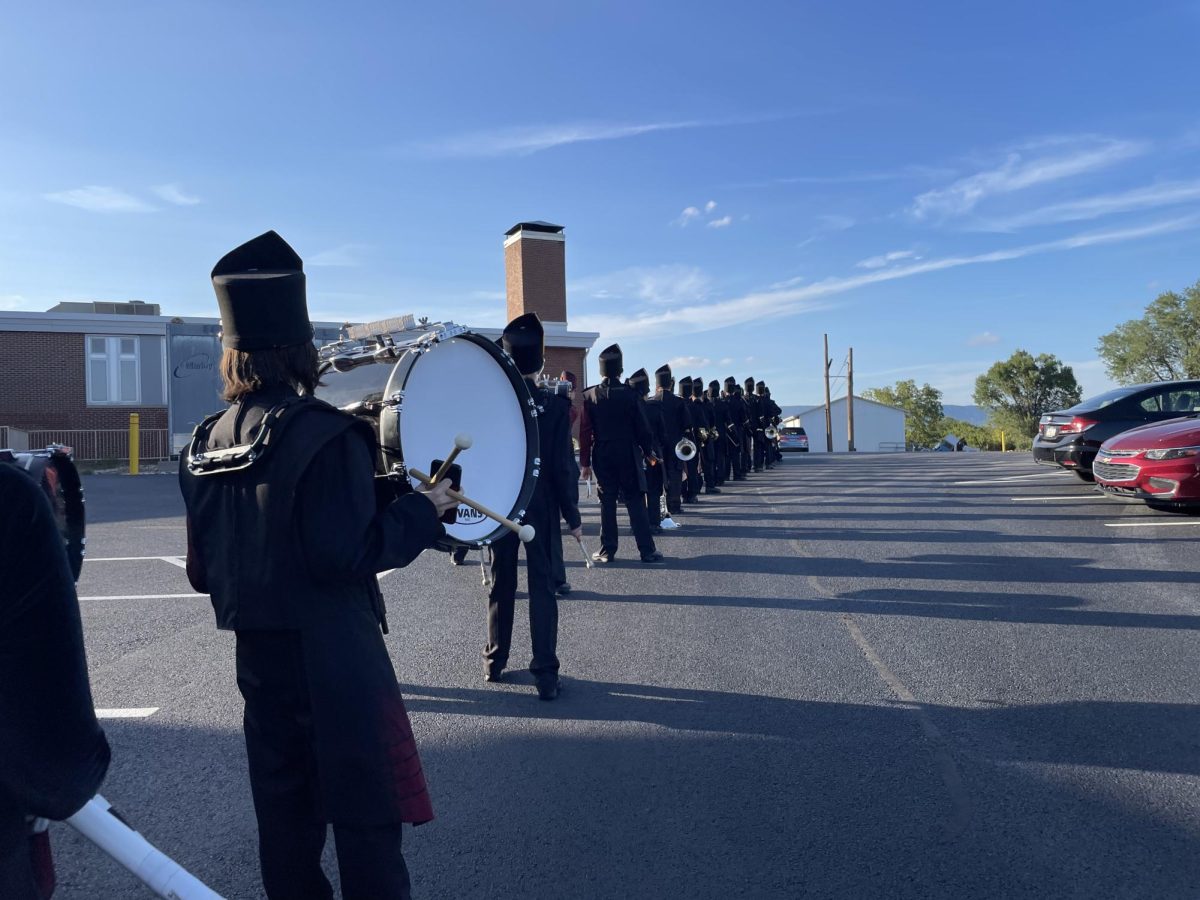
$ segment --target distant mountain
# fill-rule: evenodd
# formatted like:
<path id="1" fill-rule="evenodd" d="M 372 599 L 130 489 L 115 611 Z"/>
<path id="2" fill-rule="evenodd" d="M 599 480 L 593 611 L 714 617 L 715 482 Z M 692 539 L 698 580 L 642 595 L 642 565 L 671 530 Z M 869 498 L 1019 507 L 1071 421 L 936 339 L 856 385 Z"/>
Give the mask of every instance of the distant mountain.
<path id="1" fill-rule="evenodd" d="M 980 426 L 987 424 L 987 412 L 974 405 L 958 405 L 944 404 L 943 409 L 946 416 Z"/>

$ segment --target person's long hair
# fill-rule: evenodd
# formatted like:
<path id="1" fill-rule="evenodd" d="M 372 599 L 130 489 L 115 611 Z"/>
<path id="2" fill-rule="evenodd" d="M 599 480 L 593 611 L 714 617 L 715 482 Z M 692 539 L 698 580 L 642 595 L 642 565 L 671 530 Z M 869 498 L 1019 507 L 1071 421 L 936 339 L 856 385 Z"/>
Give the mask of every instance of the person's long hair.
<path id="1" fill-rule="evenodd" d="M 222 398 L 227 402 L 231 402 L 246 394 L 279 385 L 290 386 L 302 395 L 312 394 L 319 383 L 317 349 L 310 341 L 283 347 L 246 351 L 225 347 L 220 361 L 219 370 L 223 385 Z"/>

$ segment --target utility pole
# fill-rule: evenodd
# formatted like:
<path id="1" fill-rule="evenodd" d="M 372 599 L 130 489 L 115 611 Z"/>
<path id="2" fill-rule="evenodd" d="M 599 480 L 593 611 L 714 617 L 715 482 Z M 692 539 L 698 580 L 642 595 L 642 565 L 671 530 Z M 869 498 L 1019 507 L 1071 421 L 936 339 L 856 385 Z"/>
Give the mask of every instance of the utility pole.
<path id="1" fill-rule="evenodd" d="M 853 347 L 849 350 L 848 363 L 847 386 L 848 452 L 855 452 L 854 397 L 854 381 Z"/>
<path id="2" fill-rule="evenodd" d="M 828 341 L 828 335 L 824 334 L 824 375 L 825 397 L 825 424 L 827 452 L 833 453 L 830 383 L 830 369 L 833 361 L 829 358 Z"/>

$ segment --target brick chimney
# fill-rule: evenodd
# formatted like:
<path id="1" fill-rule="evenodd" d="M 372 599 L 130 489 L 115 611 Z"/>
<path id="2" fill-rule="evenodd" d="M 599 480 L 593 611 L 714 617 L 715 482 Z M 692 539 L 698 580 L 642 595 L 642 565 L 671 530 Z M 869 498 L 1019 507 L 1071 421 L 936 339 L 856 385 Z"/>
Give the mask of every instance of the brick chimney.
<path id="1" fill-rule="evenodd" d="M 536 312 L 543 322 L 565 324 L 567 319 L 565 276 L 565 240 L 563 227 L 542 221 L 517 223 L 506 232 L 505 247 L 507 310 L 509 321 L 528 312 Z"/>

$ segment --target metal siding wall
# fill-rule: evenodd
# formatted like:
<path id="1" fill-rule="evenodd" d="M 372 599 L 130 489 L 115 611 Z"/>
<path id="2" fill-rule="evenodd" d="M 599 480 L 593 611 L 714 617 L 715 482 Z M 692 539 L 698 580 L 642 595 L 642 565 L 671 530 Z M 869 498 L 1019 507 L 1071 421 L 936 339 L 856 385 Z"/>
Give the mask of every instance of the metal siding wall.
<path id="1" fill-rule="evenodd" d="M 147 406 L 168 405 L 164 393 L 163 352 L 163 337 L 143 335 L 140 339 L 140 371 L 142 404 Z"/>

